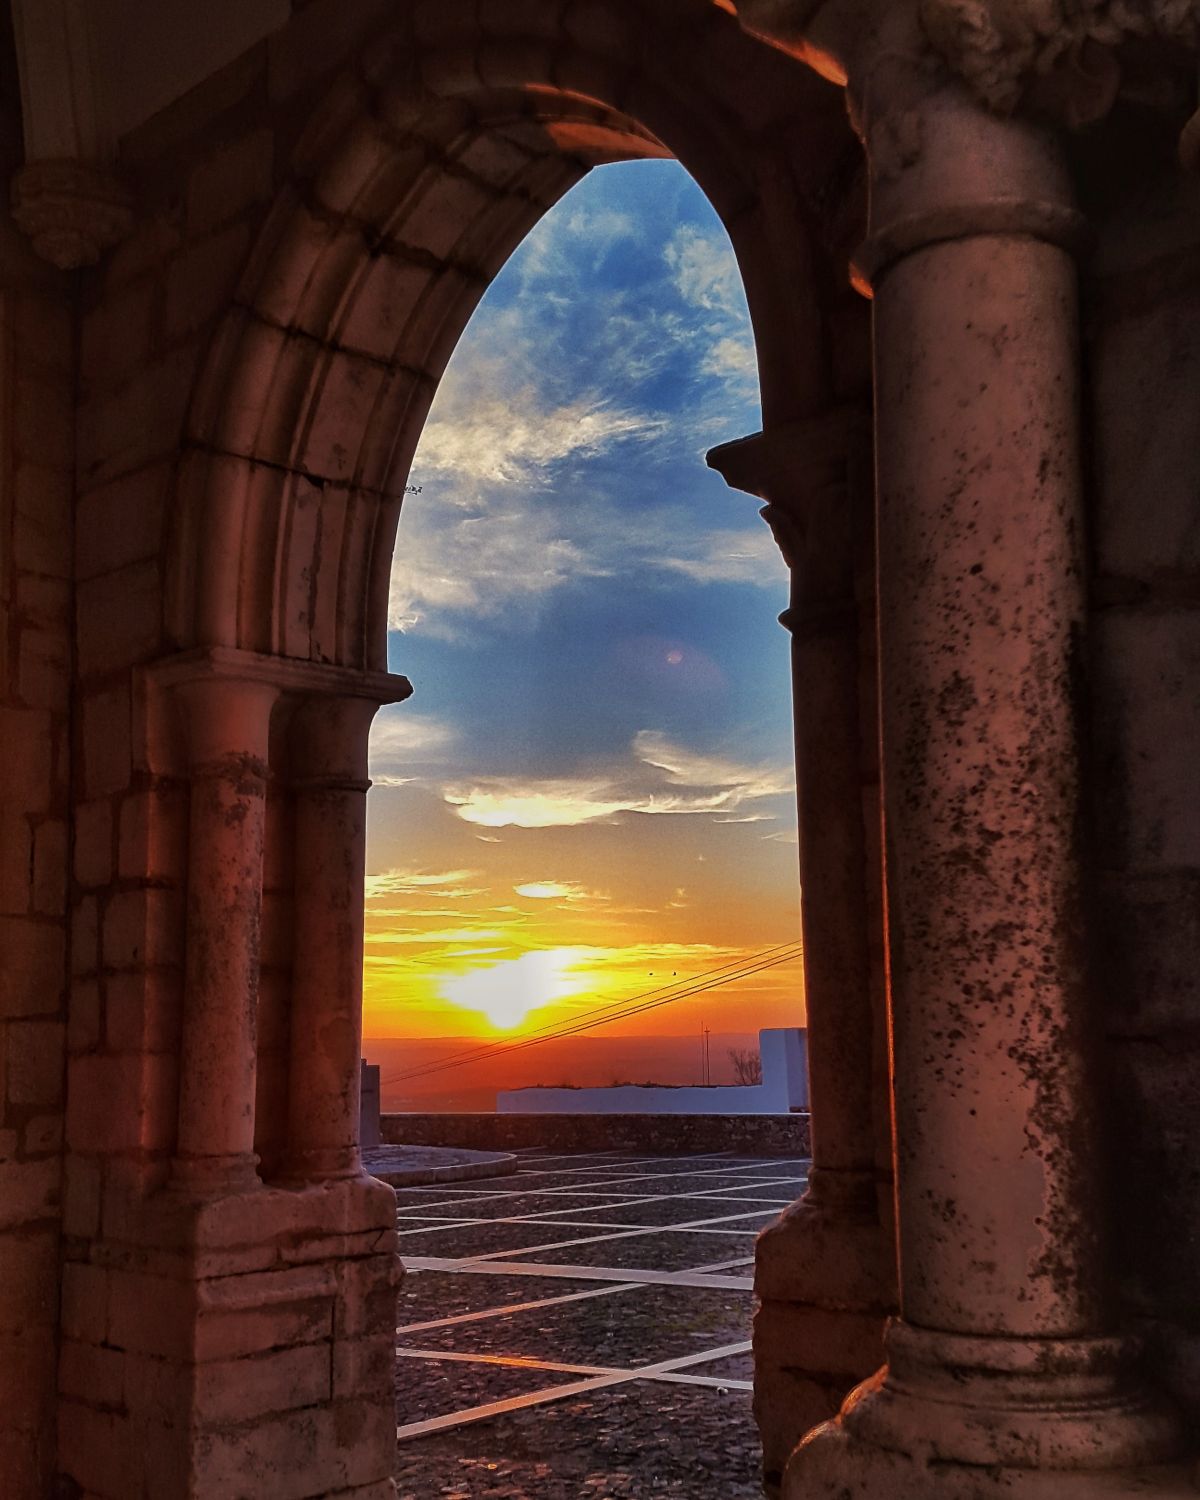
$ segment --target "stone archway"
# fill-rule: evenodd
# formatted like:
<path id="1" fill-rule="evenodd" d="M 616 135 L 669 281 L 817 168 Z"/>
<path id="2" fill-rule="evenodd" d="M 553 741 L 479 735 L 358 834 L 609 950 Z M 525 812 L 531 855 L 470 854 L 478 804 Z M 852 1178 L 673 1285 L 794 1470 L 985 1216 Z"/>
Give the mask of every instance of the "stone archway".
<path id="1" fill-rule="evenodd" d="M 769 133 L 769 116 L 801 78 L 715 16 L 701 55 L 682 51 L 679 38 L 615 7 L 572 21 L 491 27 L 450 10 L 426 41 L 406 28 L 379 41 L 356 78 L 343 81 L 296 146 L 292 176 L 276 201 L 201 374 L 188 419 L 174 516 L 167 604 L 168 630 L 179 646 L 222 645 L 375 671 L 383 666 L 386 577 L 409 463 L 436 383 L 467 319 L 494 272 L 541 214 L 594 163 L 676 154 L 700 184 L 729 231 L 744 279 L 758 346 L 765 422 L 770 425 L 818 414 L 836 398 L 830 359 L 830 272 L 794 162 Z M 849 133 L 817 86 L 816 158 L 847 147 Z M 734 45 L 740 68 L 721 67 L 720 45 Z"/>
<path id="2" fill-rule="evenodd" d="M 392 1357 L 395 1260 L 391 1194 L 362 1176 L 356 1144 L 367 731 L 376 707 L 411 690 L 384 670 L 387 579 L 407 470 L 438 376 L 488 279 L 540 214 L 594 162 L 675 153 L 724 220 L 740 263 L 757 339 L 765 425 L 805 445 L 850 430 L 823 414 L 862 392 L 862 368 L 833 353 L 853 301 L 832 270 L 848 228 L 828 206 L 854 204 L 857 151 L 836 93 L 749 39 L 722 13 L 684 27 L 624 7 L 580 5 L 549 17 L 517 7 L 417 7 L 350 66 L 293 142 L 288 120 L 266 119 L 288 144 L 288 168 L 206 352 L 182 430 L 166 548 L 163 654 L 139 668 L 136 762 L 147 782 L 145 876 L 187 894 L 185 929 L 165 991 L 180 1015 L 178 1049 L 148 1110 L 153 1127 L 121 1202 L 87 1247 L 101 1258 L 140 1246 L 121 1298 L 159 1311 L 153 1357 L 182 1393 L 165 1416 L 148 1387 L 126 1403 L 123 1446 L 165 1492 L 204 1496 L 258 1490 L 301 1468 L 305 1494 L 384 1495 L 390 1482 L 392 1418 L 377 1397 Z M 103 1493 L 101 1450 L 76 1443 L 69 1472 L 86 1489 Z M 135 1331 L 106 1331 L 106 1358 L 132 1370 L 143 1357 Z"/>

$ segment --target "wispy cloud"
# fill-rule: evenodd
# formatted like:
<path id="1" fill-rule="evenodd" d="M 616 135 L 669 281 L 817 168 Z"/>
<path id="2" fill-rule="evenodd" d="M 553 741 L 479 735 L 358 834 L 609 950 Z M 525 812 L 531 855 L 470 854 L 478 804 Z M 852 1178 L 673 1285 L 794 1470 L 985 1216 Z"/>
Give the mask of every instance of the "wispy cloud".
<path id="1" fill-rule="evenodd" d="M 676 287 L 686 302 L 698 308 L 727 317 L 737 316 L 745 307 L 745 298 L 737 267 L 725 237 L 715 230 L 706 232 L 690 224 L 680 227 L 666 248 L 665 259 L 672 272 Z"/>
<path id="2" fill-rule="evenodd" d="M 645 229 L 631 213 L 604 204 L 582 205 L 568 200 L 559 211 L 544 216 L 527 237 L 521 248 L 520 274 L 525 288 L 552 281 L 568 280 L 578 276 L 580 265 L 585 263 L 594 273 L 622 242 L 640 238 Z"/>
<path id="3" fill-rule="evenodd" d="M 370 774 L 374 784 L 382 786 L 403 785 L 413 780 L 421 767 L 444 756 L 457 739 L 457 730 L 442 719 L 412 711 L 406 703 L 385 707 L 377 716 L 371 729 L 369 745 Z"/>
<path id="4" fill-rule="evenodd" d="M 756 585 L 777 582 L 779 563 L 769 564 L 769 536 L 750 542 L 741 532 L 697 532 L 695 506 L 679 501 L 680 465 L 698 467 L 704 447 L 752 427 L 757 375 L 744 295 L 727 237 L 719 226 L 677 225 L 667 238 L 647 237 L 647 223 L 621 206 L 568 199 L 535 228 L 505 272 L 507 295 L 485 301 L 441 383 L 412 468 L 423 492 L 410 498 L 400 522 L 389 612 L 390 628 L 458 638 L 464 620 L 502 617 L 536 629 L 542 600 L 580 580 L 641 574 L 648 579 Z M 617 269 L 631 257 L 639 272 L 636 279 Z"/>
<path id="5" fill-rule="evenodd" d="M 624 408 L 595 392 L 555 406 L 532 384 L 513 389 L 510 373 L 476 364 L 470 381 L 452 386 L 455 399 L 444 404 L 426 426 L 421 445 L 421 469 L 459 482 L 484 481 L 501 484 L 545 483 L 554 464 L 597 456 L 624 439 L 648 440 L 666 429 L 665 417 Z"/>
<path id="6" fill-rule="evenodd" d="M 552 900 L 570 903 L 595 902 L 607 902 L 612 898 L 606 893 L 596 892 L 581 883 L 569 881 L 541 881 L 522 884 L 514 887 L 516 893 L 528 899 L 541 900 Z"/>
<path id="7" fill-rule="evenodd" d="M 765 524 L 752 529 L 710 531 L 690 541 L 684 536 L 677 541 L 674 552 L 661 556 L 661 567 L 684 575 L 699 583 L 732 583 L 775 587 L 786 575 L 786 568 L 774 539 Z"/>
<path id="8" fill-rule="evenodd" d="M 477 876 L 479 872 L 465 869 L 446 871 L 414 871 L 393 869 L 365 876 L 366 899 L 370 901 L 387 896 L 432 890 L 440 900 L 452 896 L 479 894 L 478 890 L 465 884 Z"/>
<path id="9" fill-rule="evenodd" d="M 740 801 L 752 797 L 772 796 L 794 790 L 794 771 L 789 767 L 758 767 L 730 759 L 694 751 L 679 745 L 657 731 L 639 730 L 633 741 L 634 749 L 641 760 L 664 771 L 672 784 L 688 787 L 726 789 Z"/>
<path id="10" fill-rule="evenodd" d="M 550 778 L 494 777 L 444 787 L 443 796 L 465 821 L 489 827 L 547 828 L 610 820 L 621 814 L 738 814 L 746 803 L 788 792 L 794 783 L 788 768 L 755 766 L 692 751 L 654 731 L 641 730 L 631 744 L 635 762 L 609 775 Z"/>
<path id="11" fill-rule="evenodd" d="M 390 589 L 389 622 L 392 629 L 408 630 L 423 624 L 429 634 L 455 635 L 454 618 L 466 615 L 476 618 L 499 615 L 517 604 L 528 608 L 573 579 L 602 575 L 607 569 L 578 542 L 561 534 L 563 524 L 553 515 L 517 502 L 458 515 L 448 522 L 428 512 L 414 512 L 410 522 L 402 524 Z"/>
<path id="12" fill-rule="evenodd" d="M 472 943 L 485 939 L 503 937 L 504 933 L 494 926 L 465 927 L 428 931 L 383 928 L 368 930 L 365 939 L 367 946 L 380 945 L 392 946 L 423 945 L 447 946 L 466 942 Z"/>

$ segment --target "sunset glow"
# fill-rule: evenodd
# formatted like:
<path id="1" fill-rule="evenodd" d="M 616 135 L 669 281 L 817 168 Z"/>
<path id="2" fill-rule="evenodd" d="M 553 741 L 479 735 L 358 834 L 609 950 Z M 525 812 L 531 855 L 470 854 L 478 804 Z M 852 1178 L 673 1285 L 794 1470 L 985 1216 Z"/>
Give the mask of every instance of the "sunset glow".
<path id="1" fill-rule="evenodd" d="M 532 1012 L 579 992 L 586 984 L 584 977 L 570 972 L 584 955 L 584 950 L 563 948 L 527 952 L 518 958 L 468 970 L 460 975 L 443 977 L 440 982 L 441 993 L 453 1004 L 484 1015 L 497 1029 L 510 1030 L 516 1028 Z"/>
<path id="2" fill-rule="evenodd" d="M 701 1026 L 741 1033 L 804 1021 L 798 961 L 726 981 L 759 952 L 799 938 L 788 639 L 775 618 L 786 603 L 786 570 L 753 499 L 733 493 L 703 464 L 705 448 L 760 428 L 753 343 L 740 280 L 727 237 L 709 206 L 677 163 L 659 161 L 596 169 L 542 220 L 497 277 L 461 340 L 439 389 L 414 461 L 393 564 L 389 663 L 415 683 L 412 701 L 381 710 L 372 733 L 364 1025 L 367 1037 L 510 1039 L 599 1021 L 604 1034 L 698 1036 Z"/>

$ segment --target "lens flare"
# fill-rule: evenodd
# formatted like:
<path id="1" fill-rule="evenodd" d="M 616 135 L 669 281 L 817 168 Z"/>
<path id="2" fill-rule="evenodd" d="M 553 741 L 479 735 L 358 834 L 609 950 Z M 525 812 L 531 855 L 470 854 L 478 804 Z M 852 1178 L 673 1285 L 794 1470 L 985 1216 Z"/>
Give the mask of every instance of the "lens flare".
<path id="1" fill-rule="evenodd" d="M 570 971 L 586 957 L 582 950 L 570 947 L 528 952 L 517 958 L 442 979 L 440 985 L 441 994 L 453 1004 L 485 1015 L 497 1029 L 508 1030 L 517 1028 L 530 1012 L 577 993 L 586 987 L 585 976 Z"/>

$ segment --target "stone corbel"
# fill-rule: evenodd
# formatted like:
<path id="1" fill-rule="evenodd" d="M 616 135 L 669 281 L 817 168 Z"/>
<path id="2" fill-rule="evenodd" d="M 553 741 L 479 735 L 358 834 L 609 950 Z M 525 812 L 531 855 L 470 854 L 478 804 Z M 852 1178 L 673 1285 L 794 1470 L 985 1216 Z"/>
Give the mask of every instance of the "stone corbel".
<path id="1" fill-rule="evenodd" d="M 869 445 L 869 435 L 861 432 L 866 418 L 856 407 L 844 407 L 805 421 L 788 424 L 717 446 L 706 454 L 706 463 L 723 477 L 728 485 L 769 502 L 759 512 L 770 528 L 788 566 L 794 571 L 803 565 L 806 549 L 807 514 L 812 496 L 844 483 L 853 448 Z"/>
<path id="2" fill-rule="evenodd" d="M 106 251 L 129 233 L 133 222 L 131 199 L 112 168 L 113 142 L 99 86 L 92 32 L 90 0 L 13 0 L 12 14 L 21 90 L 26 163 L 15 175 L 10 186 L 13 217 L 40 256 L 62 270 L 95 264 Z"/>
<path id="3" fill-rule="evenodd" d="M 1115 49 L 1132 37 L 1156 37 L 1195 50 L 1200 41 L 1200 0 L 1035 0 L 921 0 L 920 11 L 925 32 L 936 50 L 992 110 L 1006 114 L 1030 103 L 1076 127 L 1102 117 L 1114 102 L 1122 79 Z M 1196 134 L 1195 119 L 1188 130 Z"/>
<path id="4" fill-rule="evenodd" d="M 910 0 L 932 62 L 936 57 L 963 78 L 974 94 L 993 111 L 1004 116 L 1028 107 L 1076 128 L 1101 118 L 1110 110 L 1121 86 L 1120 44 L 1134 38 L 1157 39 L 1194 52 L 1200 47 L 1200 0 Z M 847 83 L 846 53 L 867 35 L 883 33 L 908 7 L 891 0 L 724 0 L 746 32 L 800 60 L 837 83 Z M 1197 110 L 1181 133 L 1180 156 L 1186 168 L 1200 170 L 1200 114 Z"/>
<path id="5" fill-rule="evenodd" d="M 28 163 L 15 174 L 11 187 L 11 205 L 15 222 L 30 239 L 38 255 L 63 271 L 97 263 L 107 249 L 121 241 L 132 229 L 133 217 L 129 196 L 114 175 L 106 169 L 74 160 L 48 160 Z"/>

